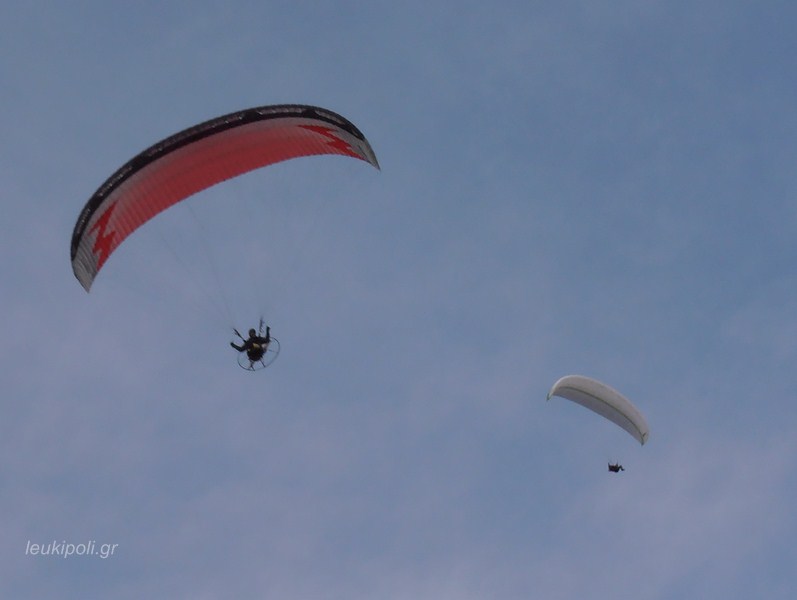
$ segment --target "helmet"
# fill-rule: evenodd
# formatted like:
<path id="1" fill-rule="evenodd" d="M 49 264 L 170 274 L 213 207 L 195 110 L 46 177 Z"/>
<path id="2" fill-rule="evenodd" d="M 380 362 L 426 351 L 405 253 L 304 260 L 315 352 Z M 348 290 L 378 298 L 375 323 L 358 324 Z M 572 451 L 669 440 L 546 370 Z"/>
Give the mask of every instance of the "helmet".
<path id="1" fill-rule="evenodd" d="M 257 334 L 256 330 L 253 328 L 248 331 L 250 337 L 255 337 Z"/>

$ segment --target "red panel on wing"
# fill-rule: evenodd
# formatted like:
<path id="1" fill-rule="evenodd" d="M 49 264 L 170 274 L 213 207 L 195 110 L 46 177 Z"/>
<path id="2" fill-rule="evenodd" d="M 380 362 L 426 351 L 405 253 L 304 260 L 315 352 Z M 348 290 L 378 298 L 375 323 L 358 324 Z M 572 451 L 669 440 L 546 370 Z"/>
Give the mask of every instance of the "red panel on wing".
<path id="1" fill-rule="evenodd" d="M 162 157 L 134 174 L 110 195 L 105 204 L 108 206 L 95 223 L 104 222 L 101 252 L 98 256 L 98 270 L 113 251 L 132 232 L 160 212 L 191 195 L 230 178 L 267 165 L 297 157 L 321 154 L 339 154 L 361 158 L 343 138 L 343 134 L 328 126 L 307 125 L 297 118 L 280 121 L 257 122 L 219 133 L 184 146 Z M 114 208 L 112 218 L 107 217 Z"/>

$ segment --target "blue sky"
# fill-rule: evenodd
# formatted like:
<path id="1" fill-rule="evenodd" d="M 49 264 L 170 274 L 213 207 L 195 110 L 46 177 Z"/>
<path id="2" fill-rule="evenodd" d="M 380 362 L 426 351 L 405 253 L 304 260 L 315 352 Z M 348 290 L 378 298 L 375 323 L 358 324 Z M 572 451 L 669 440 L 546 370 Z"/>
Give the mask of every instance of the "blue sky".
<path id="1" fill-rule="evenodd" d="M 306 4 L 293 2 L 7 3 L 0 11 L 2 243 L 2 418 L 0 422 L 0 596 L 11 598 L 222 598 L 471 600 L 484 598 L 787 599 L 794 595 L 797 536 L 797 453 L 795 276 L 795 32 L 797 9 L 787 2 L 612 2 L 337 2 Z M 318 157 L 277 165 L 206 191 L 142 228 L 111 257 L 88 296 L 72 276 L 67 249 L 76 217 L 86 200 L 110 173 L 149 144 L 204 119 L 246 107 L 290 102 L 321 105 L 350 118 L 369 138 L 383 170 L 341 157 Z M 642 448 L 621 430 L 567 401 L 544 402 L 549 386 L 569 372 L 597 377 L 627 394 L 648 418 L 651 440 Z M 239 370 L 228 344 L 230 325 L 246 329 L 263 313 L 283 347 L 275 366 L 254 376 Z M 110 558 L 25 555 L 27 543 L 117 543 Z M 623 461 L 625 473 L 606 473 L 607 460 Z"/>

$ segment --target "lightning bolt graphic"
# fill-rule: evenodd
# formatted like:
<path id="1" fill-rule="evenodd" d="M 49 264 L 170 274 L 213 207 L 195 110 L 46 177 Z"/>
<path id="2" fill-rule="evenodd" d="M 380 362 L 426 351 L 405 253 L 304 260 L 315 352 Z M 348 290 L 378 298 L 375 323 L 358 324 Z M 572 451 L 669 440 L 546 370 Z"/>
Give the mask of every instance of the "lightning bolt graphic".
<path id="1" fill-rule="evenodd" d="M 117 203 L 113 203 L 108 207 L 100 218 L 95 223 L 91 228 L 90 232 L 97 232 L 92 250 L 98 258 L 97 269 L 101 268 L 111 252 L 111 247 L 117 232 L 115 231 L 106 232 L 110 217 Z"/>
<path id="2" fill-rule="evenodd" d="M 300 127 L 317 133 L 325 137 L 329 140 L 328 145 L 333 148 L 339 151 L 339 153 L 356 158 L 360 158 L 359 154 L 354 151 L 349 143 L 336 136 L 331 128 L 319 125 L 300 125 Z"/>

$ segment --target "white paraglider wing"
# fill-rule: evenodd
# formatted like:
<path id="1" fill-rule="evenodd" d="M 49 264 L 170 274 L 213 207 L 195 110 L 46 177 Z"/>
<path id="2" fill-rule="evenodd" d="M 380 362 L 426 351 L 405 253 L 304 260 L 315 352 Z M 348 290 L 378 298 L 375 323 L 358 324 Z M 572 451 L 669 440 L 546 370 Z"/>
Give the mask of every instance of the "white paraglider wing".
<path id="1" fill-rule="evenodd" d="M 624 396 L 612 388 L 596 380 L 587 377 L 576 375 L 571 375 L 560 378 L 553 386 L 548 394 L 548 400 L 555 396 L 570 400 L 591 410 L 609 420 L 625 430 L 644 446 L 648 438 L 649 430 L 646 420 L 636 407 Z"/>

